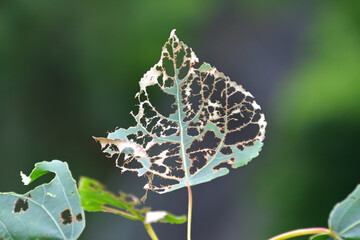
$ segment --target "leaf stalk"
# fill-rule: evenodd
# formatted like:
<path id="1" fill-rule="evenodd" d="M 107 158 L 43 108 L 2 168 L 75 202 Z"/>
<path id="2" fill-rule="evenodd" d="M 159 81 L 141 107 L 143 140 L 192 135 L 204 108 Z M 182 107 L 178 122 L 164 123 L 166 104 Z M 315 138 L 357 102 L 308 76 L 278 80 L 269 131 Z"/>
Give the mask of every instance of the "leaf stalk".
<path id="1" fill-rule="evenodd" d="M 187 226 L 187 240 L 191 240 L 191 230 L 192 214 L 192 204 L 193 206 L 192 201 L 193 203 L 192 198 L 192 191 L 190 185 L 188 184 L 188 209 Z"/>
<path id="2" fill-rule="evenodd" d="M 147 231 L 147 232 L 152 240 L 159 240 L 154 230 L 151 225 L 152 224 L 146 224 L 144 223 L 145 228 Z"/>
<path id="3" fill-rule="evenodd" d="M 268 240 L 283 240 L 306 235 L 325 234 L 328 234 L 332 236 L 335 234 L 330 230 L 326 228 L 309 228 L 305 229 L 300 229 L 287 232 L 276 236 Z M 336 239 L 338 239 L 337 237 Z"/>

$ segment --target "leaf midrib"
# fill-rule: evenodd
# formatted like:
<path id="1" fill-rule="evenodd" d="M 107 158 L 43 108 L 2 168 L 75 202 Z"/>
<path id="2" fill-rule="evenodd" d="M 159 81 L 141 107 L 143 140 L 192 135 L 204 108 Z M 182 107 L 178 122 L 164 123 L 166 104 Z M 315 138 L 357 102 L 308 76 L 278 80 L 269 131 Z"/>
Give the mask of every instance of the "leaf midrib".
<path id="1" fill-rule="evenodd" d="M 186 162 L 186 158 L 184 146 L 185 146 L 184 141 L 184 133 L 182 124 L 181 111 L 180 91 L 180 87 L 179 85 L 177 75 L 174 79 L 175 84 L 176 82 L 177 92 L 177 103 L 178 101 L 177 107 L 179 123 L 180 139 L 180 143 L 181 153 L 183 161 L 183 164 L 185 172 L 185 177 L 187 185 L 188 186 L 190 186 L 188 174 L 188 167 Z"/>

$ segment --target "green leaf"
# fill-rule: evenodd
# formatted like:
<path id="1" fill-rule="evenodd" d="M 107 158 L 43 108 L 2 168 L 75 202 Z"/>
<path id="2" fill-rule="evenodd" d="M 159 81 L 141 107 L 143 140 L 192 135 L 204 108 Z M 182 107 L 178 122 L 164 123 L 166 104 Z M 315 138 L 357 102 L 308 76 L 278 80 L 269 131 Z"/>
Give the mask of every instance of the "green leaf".
<path id="1" fill-rule="evenodd" d="M 329 218 L 329 228 L 338 236 L 342 239 L 355 240 L 360 240 L 360 185 L 358 185 L 354 191 L 344 200 L 336 205 L 332 211 Z"/>
<path id="2" fill-rule="evenodd" d="M 144 222 L 146 224 L 158 222 L 166 223 L 179 224 L 186 222 L 186 216 L 176 216 L 164 211 L 153 211 L 148 207 L 141 207 L 141 201 L 133 195 L 121 192 L 118 196 L 106 190 L 104 185 L 93 179 L 86 177 L 81 177 L 79 184 L 79 191 L 83 208 L 87 211 L 94 212 L 107 212 L 116 214 L 132 220 L 136 220 Z"/>
<path id="3" fill-rule="evenodd" d="M 84 212 L 80 205 L 80 201 L 75 182 L 71 175 L 67 164 L 57 160 L 56 161 L 35 163 L 35 167 L 28 177 L 21 172 L 22 181 L 27 185 L 43 175 L 50 172 L 55 173 L 55 177 L 50 183 L 41 185 L 25 194 L 19 194 L 11 192 L 7 193 L 0 193 L 0 239 L 64 239 L 69 240 L 78 238 L 85 226 Z"/>
<path id="4" fill-rule="evenodd" d="M 105 138 L 95 138 L 109 156 L 117 155 L 116 164 L 123 171 L 130 171 L 135 172 L 140 176 L 146 175 L 150 181 L 143 187 L 161 193 L 166 193 L 183 187 L 203 183 L 227 174 L 230 168 L 237 168 L 247 164 L 250 160 L 257 156 L 263 144 L 266 124 L 264 115 L 250 93 L 206 62 L 198 68 L 195 65 L 198 59 L 192 49 L 180 41 L 173 30 L 168 41 L 163 45 L 160 61 L 145 74 L 139 83 L 141 89 L 135 96 L 139 102 L 137 114 L 131 113 L 137 124 L 127 129 L 119 129 L 111 133 Z M 163 99 L 161 103 L 154 102 L 155 96 L 159 96 Z"/>

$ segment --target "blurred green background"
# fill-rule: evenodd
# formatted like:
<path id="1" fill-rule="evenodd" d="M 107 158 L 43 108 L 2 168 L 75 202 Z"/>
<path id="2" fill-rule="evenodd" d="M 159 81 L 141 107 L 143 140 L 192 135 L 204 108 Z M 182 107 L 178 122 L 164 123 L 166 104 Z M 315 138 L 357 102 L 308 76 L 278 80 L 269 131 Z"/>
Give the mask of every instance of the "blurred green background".
<path id="1" fill-rule="evenodd" d="M 209 62 L 252 93 L 264 110 L 268 122 L 267 135 L 262 153 L 248 165 L 214 181 L 194 187 L 193 239 L 227 239 L 262 240 L 292 229 L 310 227 L 326 227 L 328 215 L 334 204 L 346 197 L 360 181 L 360 158 L 358 154 L 360 127 L 360 1 L 217 1 L 213 0 L 153 1 L 140 0 L 126 1 L 88 1 L 0 0 L 0 140 L 0 191 L 27 191 L 20 181 L 19 171 L 30 172 L 35 162 L 56 159 L 67 161 L 75 178 L 84 175 L 103 181 L 114 191 L 122 190 L 142 196 L 145 180 L 128 173 L 121 175 L 113 161 L 105 157 L 90 136 L 104 136 L 118 126 L 127 127 L 133 123 L 129 113 L 136 103 L 134 96 L 138 89 L 138 81 L 146 71 L 158 61 L 162 45 L 167 39 L 171 30 L 176 27 L 178 37 L 193 49 L 201 61 Z M 104 213 L 87 213 L 87 229 L 80 239 L 149 239 L 141 224 Z M 147 203 L 156 210 L 163 209 L 178 214 L 186 213 L 187 197 L 185 189 L 163 195 L 150 193 Z M 153 226 L 161 239 L 185 239 L 187 226 L 159 225 Z"/>

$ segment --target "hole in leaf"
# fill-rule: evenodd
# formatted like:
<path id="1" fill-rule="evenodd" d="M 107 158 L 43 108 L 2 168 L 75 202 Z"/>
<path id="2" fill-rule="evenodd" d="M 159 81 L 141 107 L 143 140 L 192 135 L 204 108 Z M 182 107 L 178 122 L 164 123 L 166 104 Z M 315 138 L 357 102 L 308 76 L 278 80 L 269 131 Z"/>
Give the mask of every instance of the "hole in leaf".
<path id="1" fill-rule="evenodd" d="M 182 65 L 184 60 L 185 52 L 184 48 L 180 48 L 180 50 L 176 52 L 175 56 L 176 56 L 175 60 L 176 64 L 176 68 L 178 68 L 179 69 Z"/>
<path id="2" fill-rule="evenodd" d="M 26 212 L 28 210 L 29 206 L 28 199 L 26 199 L 18 198 L 15 203 L 14 209 L 13 212 L 16 213 Z"/>
<path id="3" fill-rule="evenodd" d="M 229 147 L 225 147 L 221 148 L 220 152 L 225 155 L 229 155 L 233 153 L 232 149 Z"/>
<path id="4" fill-rule="evenodd" d="M 31 184 L 39 186 L 38 185 L 46 184 L 50 182 L 55 178 L 56 174 L 52 172 L 49 172 L 45 174 L 34 180 Z"/>
<path id="5" fill-rule="evenodd" d="M 165 179 L 160 177 L 156 175 L 153 176 L 152 184 L 153 186 L 161 188 L 171 188 L 171 186 L 179 183 L 180 182 L 175 180 L 169 179 Z"/>
<path id="6" fill-rule="evenodd" d="M 250 124 L 240 130 L 238 130 L 231 132 L 227 133 L 225 137 L 225 144 L 230 145 L 236 144 L 241 142 L 254 139 L 258 134 L 259 132 L 259 126 L 256 124 Z"/>
<path id="7" fill-rule="evenodd" d="M 82 214 L 80 213 L 76 215 L 76 220 L 77 222 L 81 222 L 83 219 Z"/>
<path id="8" fill-rule="evenodd" d="M 174 62 L 168 58 L 163 58 L 163 66 L 167 75 L 170 77 L 174 77 L 175 74 L 174 69 Z"/>
<path id="9" fill-rule="evenodd" d="M 167 43 L 166 46 L 166 48 L 168 52 L 170 57 L 173 58 L 173 51 L 171 43 Z"/>
<path id="10" fill-rule="evenodd" d="M 231 164 L 230 164 L 227 162 L 223 162 L 213 168 L 213 170 L 219 170 L 223 168 L 227 168 L 229 171 L 231 168 Z"/>
<path id="11" fill-rule="evenodd" d="M 62 224 L 65 225 L 71 224 L 73 221 L 73 219 L 70 209 L 66 209 L 60 213 L 60 217 L 62 221 Z"/>
<path id="12" fill-rule="evenodd" d="M 210 130 L 208 130 L 200 140 L 195 139 L 192 143 L 188 149 L 186 149 L 186 153 L 189 153 L 201 150 L 207 150 L 205 149 L 215 150 L 218 146 L 221 140 L 221 139 L 217 137 L 214 131 Z"/>

